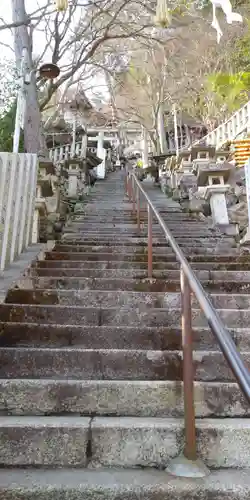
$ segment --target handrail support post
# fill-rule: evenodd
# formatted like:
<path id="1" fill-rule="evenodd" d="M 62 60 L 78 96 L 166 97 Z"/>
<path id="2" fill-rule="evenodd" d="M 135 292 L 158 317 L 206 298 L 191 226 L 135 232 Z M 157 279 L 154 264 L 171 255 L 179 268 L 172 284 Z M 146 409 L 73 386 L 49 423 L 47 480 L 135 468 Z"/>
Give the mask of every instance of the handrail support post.
<path id="1" fill-rule="evenodd" d="M 152 231 L 152 211 L 149 205 L 147 203 L 148 219 L 148 278 L 152 278 L 153 266 L 153 258 Z"/>
<path id="2" fill-rule="evenodd" d="M 129 202 L 132 202 L 132 178 L 129 174 L 128 178 L 127 185 L 128 194 Z"/>
<path id="3" fill-rule="evenodd" d="M 135 184 L 134 177 L 132 177 L 132 200 L 133 206 L 132 211 L 133 209 L 133 213 L 134 215 L 136 211 L 136 207 L 135 192 Z"/>
<path id="4" fill-rule="evenodd" d="M 194 395 L 194 381 L 193 358 L 192 335 L 192 318 L 191 295 L 191 291 L 188 280 L 182 268 L 181 267 L 180 275 L 181 293 L 182 315 L 182 338 L 183 360 L 183 379 L 184 401 L 185 425 L 185 441 L 184 456 L 190 460 L 197 460 L 195 418 Z"/>
<path id="5" fill-rule="evenodd" d="M 139 233 L 140 231 L 140 194 L 139 187 L 137 187 L 137 226 Z"/>

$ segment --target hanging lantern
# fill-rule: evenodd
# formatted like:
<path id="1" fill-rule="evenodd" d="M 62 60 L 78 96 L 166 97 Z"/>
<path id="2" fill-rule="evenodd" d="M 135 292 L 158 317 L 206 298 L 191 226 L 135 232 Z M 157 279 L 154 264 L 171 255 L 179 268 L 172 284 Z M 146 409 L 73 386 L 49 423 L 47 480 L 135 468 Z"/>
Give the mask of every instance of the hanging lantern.
<path id="1" fill-rule="evenodd" d="M 62 12 L 67 10 L 68 6 L 68 0 L 55 0 L 56 8 L 57 11 Z"/>
<path id="2" fill-rule="evenodd" d="M 171 14 L 168 8 L 167 1 L 168 0 L 157 0 L 155 23 L 156 25 L 162 28 L 168 28 L 171 23 Z"/>

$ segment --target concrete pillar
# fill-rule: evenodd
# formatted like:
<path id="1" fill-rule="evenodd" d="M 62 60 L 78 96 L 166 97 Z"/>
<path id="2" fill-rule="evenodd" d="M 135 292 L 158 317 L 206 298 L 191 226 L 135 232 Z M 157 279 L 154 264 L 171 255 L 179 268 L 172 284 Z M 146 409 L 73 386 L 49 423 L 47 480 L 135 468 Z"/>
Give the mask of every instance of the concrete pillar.
<path id="1" fill-rule="evenodd" d="M 106 151 L 103 146 L 104 140 L 104 132 L 100 131 L 98 134 L 97 149 L 97 155 L 101 160 L 102 158 L 102 162 L 96 169 L 96 173 L 98 178 L 100 179 L 104 179 L 106 174 Z"/>
<path id="2" fill-rule="evenodd" d="M 39 234 L 39 210 L 36 206 L 33 218 L 32 233 L 32 238 L 31 240 L 32 244 L 36 244 L 38 242 Z"/>
<path id="3" fill-rule="evenodd" d="M 226 199 L 225 195 L 228 190 L 229 186 L 225 185 L 216 185 L 212 186 L 208 186 L 205 193 L 205 198 L 210 200 L 210 205 L 214 224 L 223 225 L 228 225 L 229 221 L 227 208 Z"/>
<path id="4" fill-rule="evenodd" d="M 143 128 L 142 126 L 142 159 L 144 168 L 147 168 L 148 166 L 148 133 L 144 126 Z"/>
<path id="5" fill-rule="evenodd" d="M 68 196 L 71 198 L 75 198 L 77 197 L 78 187 L 78 171 L 70 171 L 69 169 L 68 187 Z"/>

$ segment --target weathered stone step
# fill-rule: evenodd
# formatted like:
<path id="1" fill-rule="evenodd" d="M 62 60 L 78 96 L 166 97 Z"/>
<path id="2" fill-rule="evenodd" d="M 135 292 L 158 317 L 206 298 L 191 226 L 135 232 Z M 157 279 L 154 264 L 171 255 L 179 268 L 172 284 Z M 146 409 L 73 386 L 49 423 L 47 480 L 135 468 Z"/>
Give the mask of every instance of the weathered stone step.
<path id="1" fill-rule="evenodd" d="M 190 235 L 185 236 L 187 237 L 176 236 L 176 240 L 180 246 L 186 245 L 189 246 L 194 246 L 199 243 L 203 246 L 207 246 L 209 247 L 212 245 L 220 246 L 222 248 L 228 245 L 232 248 L 236 247 L 236 243 L 234 239 L 227 238 L 222 240 L 220 236 L 197 237 Z M 117 240 L 117 231 L 95 231 L 97 230 L 88 231 L 80 228 L 74 231 L 67 230 L 63 237 L 63 242 L 68 238 L 74 239 L 75 235 L 78 239 L 80 233 L 82 232 L 80 239 L 87 240 L 96 240 L 100 241 L 111 240 Z M 139 233 L 137 229 L 133 231 L 124 231 L 119 234 L 119 241 L 126 242 L 126 241 L 130 242 L 131 241 L 135 243 L 140 243 L 141 240 L 147 240 L 147 231 L 142 231 Z M 166 239 L 162 231 L 152 231 L 153 237 L 156 243 L 159 242 L 165 242 Z"/>
<path id="2" fill-rule="evenodd" d="M 91 229 L 96 228 L 99 230 L 109 229 L 113 230 L 115 228 L 120 231 L 133 229 L 137 229 L 137 214 L 134 216 L 125 217 L 118 219 L 111 219 L 107 217 L 102 220 L 98 219 L 94 220 L 85 217 L 81 219 L 73 219 L 67 224 L 66 229 L 71 228 L 73 229 L 78 228 L 86 229 L 87 228 Z M 197 222 L 195 223 L 187 221 L 183 221 L 177 222 L 170 219 L 166 222 L 166 218 L 167 217 L 163 218 L 167 225 L 171 230 L 174 229 L 184 230 L 188 228 L 194 231 L 202 231 L 200 232 L 208 231 L 212 234 L 219 234 L 224 237 L 228 237 L 222 234 L 218 227 L 214 227 L 210 225 L 205 222 Z M 143 226 L 147 225 L 148 219 L 140 215 L 140 221 Z M 157 220 L 153 219 L 153 229 L 161 229 L 159 224 Z"/>
<path id="3" fill-rule="evenodd" d="M 127 224 L 107 223 L 100 223 L 99 225 L 91 223 L 77 224 L 76 223 L 67 227 L 66 230 L 68 232 L 75 232 L 80 231 L 92 234 L 92 233 L 105 234 L 117 234 L 118 230 L 121 234 L 125 234 L 129 233 L 134 234 L 134 233 L 138 234 L 138 228 L 136 223 Z M 176 237 L 188 237 L 188 234 L 184 235 L 187 230 L 190 236 L 196 237 L 213 238 L 222 238 L 234 242 L 233 238 L 229 236 L 225 236 L 218 232 L 204 228 L 202 229 L 193 228 L 193 226 L 184 228 L 182 226 L 178 227 L 171 226 L 169 228 L 173 233 Z M 162 229 L 158 225 L 153 225 L 152 230 L 153 234 L 158 235 L 162 235 L 163 233 Z M 140 234 L 145 234 L 147 229 L 146 225 L 142 224 L 140 231 Z"/>
<path id="4" fill-rule="evenodd" d="M 182 382 L 162 381 L 141 381 L 69 380 L 56 380 L 42 379 L 38 380 L 18 379 L 0 379 L 0 412 L 10 415 L 41 415 L 76 414 L 87 416 L 97 415 L 101 416 L 156 417 L 184 417 L 184 399 Z M 240 391 L 236 383 L 195 382 L 194 390 L 196 417 L 229 417 L 233 418 L 250 416 L 250 408 Z"/>
<path id="5" fill-rule="evenodd" d="M 84 258 L 84 253 L 88 253 L 88 257 L 97 252 L 99 260 L 99 254 L 106 254 L 105 260 L 112 260 L 114 254 L 114 260 L 120 259 L 125 260 L 129 260 L 134 257 L 134 254 L 138 255 L 138 259 L 147 259 L 147 245 L 142 245 L 136 246 L 128 245 L 123 255 L 121 251 L 121 246 L 113 245 L 113 252 L 108 248 L 112 249 L 112 244 L 108 243 L 104 245 L 92 244 L 67 245 L 57 244 L 51 252 L 45 252 L 45 259 L 66 260 L 66 259 L 81 260 Z M 222 253 L 208 256 L 204 254 L 196 255 L 187 255 L 186 258 L 191 262 L 221 262 L 225 263 L 229 262 L 233 264 L 244 263 L 250 265 L 250 254 L 245 254 L 239 253 L 236 256 L 233 250 L 232 255 Z M 176 262 L 176 258 L 173 252 L 169 253 L 166 244 L 159 246 L 153 245 L 153 260 L 159 260 L 158 257 L 163 261 L 167 261 Z"/>
<path id="6" fill-rule="evenodd" d="M 108 260 L 99 260 L 102 256 L 102 254 L 98 254 L 98 260 L 87 260 L 86 256 L 77 254 L 65 254 L 68 259 L 62 260 L 50 260 L 36 261 L 32 267 L 38 268 L 72 268 L 72 267 L 80 269 L 90 268 L 99 269 L 126 269 L 130 268 L 137 269 L 144 269 L 147 265 L 147 254 L 141 254 L 141 262 L 137 254 L 133 256 L 134 260 Z M 250 263 L 243 262 L 239 263 L 229 262 L 211 262 L 207 261 L 205 262 L 195 262 L 191 263 L 192 268 L 195 270 L 250 270 Z M 153 263 L 153 269 L 158 270 L 170 269 L 177 270 L 181 267 L 178 262 L 172 262 L 166 259 L 166 261 L 154 260 Z M 79 261 L 77 257 L 80 257 Z M 51 271 L 52 275 L 53 271 Z"/>
<path id="7" fill-rule="evenodd" d="M 100 261 L 113 262 L 147 262 L 148 259 L 147 252 L 140 249 L 138 252 L 134 251 L 129 248 L 125 253 L 120 247 L 120 253 L 118 247 L 115 253 L 110 252 L 107 246 L 102 252 L 94 249 L 93 253 L 91 248 L 85 250 L 87 251 L 57 252 L 57 251 L 46 254 L 46 262 L 54 261 L 55 264 L 60 261 L 64 261 L 73 262 L 77 261 L 86 262 L 96 262 Z M 153 250 L 153 259 L 155 262 L 160 261 L 165 261 L 167 262 L 172 261 L 176 262 L 175 256 L 173 252 L 165 254 L 156 255 Z"/>
<path id="8" fill-rule="evenodd" d="M 84 269 L 74 268 L 72 264 L 72 268 L 53 268 L 53 277 L 77 277 L 108 278 L 138 278 L 147 279 L 147 269 L 135 269 L 131 268 L 125 269 L 100 269 L 86 268 Z M 244 283 L 250 283 L 250 271 L 232 271 L 228 270 L 222 271 L 216 271 L 196 270 L 195 273 L 198 279 L 202 280 L 239 282 Z M 168 270 L 170 269 L 161 270 L 153 269 L 153 278 L 158 279 L 162 279 L 177 280 L 179 277 L 179 270 Z M 37 268 L 39 267 L 30 269 L 30 276 L 51 276 L 51 268 Z"/>
<path id="9" fill-rule="evenodd" d="M 119 290 L 125 291 L 164 292 L 175 292 L 180 290 L 180 280 L 158 279 L 151 279 L 119 278 L 84 278 L 74 277 L 42 276 L 37 277 L 29 277 L 20 279 L 17 286 L 20 288 L 67 289 L 76 289 L 83 290 L 85 289 L 110 291 Z M 208 293 L 224 292 L 231 293 L 237 293 L 250 294 L 250 283 L 244 283 L 227 280 L 228 281 L 220 281 L 202 280 L 202 285 Z"/>
<path id="10" fill-rule="evenodd" d="M 137 226 L 137 217 L 132 217 L 126 217 L 120 219 L 114 218 L 99 218 L 95 220 L 85 217 L 81 220 L 74 219 L 66 226 L 74 228 L 77 225 L 81 225 L 85 227 L 89 227 L 91 229 L 96 228 L 100 229 L 107 228 L 114 228 L 121 229 L 126 227 L 130 229 L 133 225 L 136 230 Z M 168 228 L 172 231 L 178 231 L 183 234 L 187 229 L 193 232 L 208 233 L 212 235 L 222 235 L 219 229 L 209 225 L 205 222 L 196 222 L 190 221 L 179 223 L 173 222 L 169 220 L 167 223 Z M 148 221 L 146 217 L 141 216 L 140 221 L 142 225 L 146 226 Z M 153 221 L 153 228 L 160 228 L 159 224 Z M 227 237 L 225 234 L 223 237 Z"/>
<path id="11" fill-rule="evenodd" d="M 30 276 L 51 276 L 51 273 L 55 277 L 78 277 L 107 278 L 147 278 L 147 270 L 130 268 L 126 269 L 102 269 L 104 270 L 89 268 L 81 269 L 72 267 L 66 269 L 60 268 L 53 268 L 53 274 L 50 268 L 32 268 L 30 271 Z M 171 270 L 161 271 L 155 270 L 153 274 L 155 278 L 163 278 L 175 279 L 179 277 L 179 272 Z M 204 273 L 200 276 L 205 279 L 209 278 L 209 271 L 202 271 L 199 273 Z"/>
<path id="12" fill-rule="evenodd" d="M 65 227 L 74 227 L 74 225 L 79 224 L 85 225 L 93 228 L 97 228 L 101 227 L 104 228 L 110 226 L 112 227 L 120 225 L 127 225 L 131 227 L 132 223 L 137 228 L 137 216 L 133 217 L 129 216 L 127 217 L 123 217 L 119 219 L 115 218 L 110 218 L 105 216 L 104 218 L 93 219 L 85 217 L 80 221 L 73 220 L 73 225 L 69 224 Z M 227 237 L 227 236 L 222 234 L 220 230 L 210 225 L 205 221 L 204 222 L 190 221 L 182 221 L 182 222 L 167 220 L 163 216 L 163 219 L 171 231 L 177 231 L 184 232 L 188 230 L 196 232 L 208 232 L 212 234 L 219 235 Z M 140 220 L 142 227 L 147 225 L 148 221 L 147 217 L 140 216 Z M 158 227 L 159 229 L 159 224 L 153 220 L 153 227 Z"/>
<path id="13" fill-rule="evenodd" d="M 92 465 L 119 466 L 144 466 L 165 467 L 170 459 L 176 456 L 182 451 L 183 443 L 183 420 L 174 419 L 126 418 L 106 418 L 96 417 L 91 424 L 92 434 Z M 249 451 L 250 439 L 250 419 L 225 419 L 221 420 L 215 419 L 204 419 L 196 421 L 198 452 L 200 456 L 209 467 L 218 468 L 237 467 L 248 467 L 250 463 Z"/>
<path id="14" fill-rule="evenodd" d="M 11 304 L 29 304 L 78 306 L 104 308 L 115 307 L 128 307 L 145 309 L 145 305 L 148 308 L 174 308 L 181 307 L 181 297 L 180 293 L 144 292 L 134 292 L 118 291 L 114 294 L 107 291 L 101 291 L 87 290 L 83 291 L 77 290 L 58 290 L 42 289 L 38 290 L 30 289 L 10 289 L 7 295 L 5 302 Z M 250 309 L 250 294 L 234 294 L 218 293 L 216 294 L 211 294 L 210 298 L 215 308 L 224 309 Z M 197 300 L 192 296 L 192 304 L 194 308 L 199 308 Z"/>
<path id="15" fill-rule="evenodd" d="M 83 217 L 87 217 L 91 219 L 99 221 L 101 219 L 107 220 L 114 217 L 124 219 L 126 216 L 130 218 L 135 217 L 132 211 L 132 205 L 129 203 L 126 208 L 126 210 L 120 210 L 118 206 L 112 207 L 110 210 L 106 208 L 100 208 L 100 210 L 95 210 L 95 204 L 91 207 L 89 206 L 84 212 Z M 201 224 L 201 220 L 200 219 L 189 214 L 181 211 L 177 212 L 166 210 L 161 209 L 160 213 L 164 220 L 175 221 L 179 221 L 179 223 L 186 222 L 191 222 Z M 142 215 L 146 215 L 146 210 L 141 210 Z M 205 220 L 204 224 L 206 225 L 207 223 Z"/>
<path id="16" fill-rule="evenodd" d="M 239 256 L 239 249 L 226 244 L 226 243 L 210 246 L 196 244 L 196 245 L 189 244 L 189 245 L 183 243 L 179 245 L 182 249 L 183 252 L 187 255 L 198 255 L 202 254 L 213 255 L 220 254 L 231 255 Z M 86 246 L 105 246 L 108 242 L 110 246 L 117 246 L 117 235 L 116 238 L 112 238 L 108 237 L 99 239 L 98 237 L 94 239 L 82 238 L 74 240 L 74 245 L 83 244 Z M 129 246 L 136 246 L 138 249 L 143 246 L 146 247 L 147 245 L 147 239 L 130 238 L 130 239 L 125 238 L 125 239 L 119 236 L 119 244 L 120 250 L 128 247 Z M 167 247 L 166 240 L 162 239 L 154 239 L 154 248 L 160 247 L 164 247 L 166 253 L 174 253 L 169 244 Z M 65 238 L 62 240 L 62 244 L 67 244 L 72 241 Z"/>
<path id="17" fill-rule="evenodd" d="M 181 453 L 183 445 L 183 420 L 170 418 L 110 417 L 95 417 L 92 421 L 86 417 L 24 417 L 0 417 L 0 430 L 1 442 L 5 444 L 0 449 L 0 463 L 4 466 L 31 466 L 76 467 L 89 465 L 90 467 L 111 466 L 132 467 L 145 466 L 160 468 L 166 467 L 171 459 Z M 210 468 L 241 468 L 250 466 L 249 448 L 250 444 L 250 419 L 213 419 L 205 418 L 196 422 L 197 430 L 197 442 L 199 455 Z"/>
<path id="18" fill-rule="evenodd" d="M 32 268 L 30 271 L 30 276 L 36 277 L 37 276 L 51 276 L 51 273 L 55 277 L 78 277 L 107 278 L 127 278 L 125 277 L 134 278 L 147 278 L 147 270 L 130 268 L 126 269 L 97 269 L 89 268 L 81 269 L 72 267 L 66 269 L 60 268 L 53 268 L 53 274 L 50 268 Z M 155 270 L 153 274 L 154 277 L 167 278 L 176 278 L 180 275 L 178 271 L 168 271 L 164 272 Z M 204 273 L 204 278 L 208 278 L 208 271 L 200 271 Z"/>
<path id="19" fill-rule="evenodd" d="M 49 466 L 53 467 L 74 466 L 80 466 L 84 467 L 87 463 L 87 446 L 89 437 L 90 419 L 85 417 L 71 417 L 67 418 L 58 416 L 54 417 L 20 417 L 22 418 L 7 416 L 9 417 L 0 417 L 0 460 L 1 466 L 13 466 L 17 467 L 24 466 Z"/>
<path id="20" fill-rule="evenodd" d="M 107 325 L 101 326 L 61 325 L 20 322 L 0 322 L 0 345 L 10 347 L 14 346 L 31 347 L 64 347 L 75 346 L 84 348 L 101 349 L 142 349 L 165 350 L 178 350 L 182 348 L 181 333 L 180 328 L 176 327 L 119 326 L 111 326 Z M 203 327 L 193 327 L 193 348 L 197 350 L 218 350 L 218 345 L 209 328 Z M 244 351 L 250 351 L 250 337 L 248 328 L 235 328 L 229 330 L 238 349 Z"/>
<path id="21" fill-rule="evenodd" d="M 136 309 L 131 310 L 131 306 L 125 305 L 122 307 L 109 307 L 105 308 L 58 305 L 30 305 L 8 304 L 0 304 L 0 317 L 2 322 L 6 321 L 17 322 L 36 322 L 58 324 L 64 323 L 73 325 L 80 324 L 101 326 L 102 325 L 125 325 L 130 326 L 134 325 L 157 326 L 179 326 L 181 309 L 170 306 L 163 308 L 148 308 L 147 303 Z M 226 326 L 243 328 L 249 326 L 250 316 L 250 309 L 217 309 L 220 316 Z M 193 308 L 192 312 L 193 320 L 193 326 L 208 326 L 202 311 Z"/>
<path id="22" fill-rule="evenodd" d="M 145 500 L 178 500 L 182 498 L 186 500 L 208 499 L 217 500 L 227 499 L 234 500 L 247 500 L 250 495 L 250 471 L 246 470 L 214 471 L 206 478 L 201 481 L 190 479 L 181 480 L 169 475 L 164 471 L 150 469 L 146 470 L 135 469 L 99 468 L 98 470 L 82 469 L 67 469 L 41 470 L 30 469 L 8 470 L 0 470 L 0 496 L 5 500 L 92 500 L 96 499 L 105 500 L 133 500 L 139 498 L 138 494 Z"/>
<path id="23" fill-rule="evenodd" d="M 230 248 L 236 248 L 236 243 L 218 238 L 211 238 L 210 236 L 206 238 L 194 237 L 187 236 L 186 238 L 178 237 L 175 238 L 180 247 L 194 247 L 213 248 L 218 250 L 218 248 L 227 250 Z M 99 233 L 99 237 L 94 233 L 85 232 L 84 242 L 95 240 L 101 242 L 106 240 L 111 241 L 116 245 L 117 239 L 117 233 Z M 127 241 L 135 244 L 146 243 L 147 239 L 147 233 L 140 234 L 139 238 L 136 232 L 134 234 L 126 235 L 125 234 L 119 235 L 119 242 L 126 244 Z M 160 243 L 165 243 L 165 246 L 169 246 L 166 238 L 160 234 L 153 234 L 155 244 Z M 79 234 L 78 232 L 75 234 Z"/>
<path id="24" fill-rule="evenodd" d="M 58 378 L 114 380 L 182 380 L 182 351 L 164 351 L 123 349 L 118 350 L 114 349 L 83 349 L 78 347 L 62 348 L 43 348 L 1 347 L 0 352 L 0 378 Z M 194 376 L 196 381 L 210 381 L 223 382 L 234 381 L 234 378 L 222 354 L 218 351 L 194 351 Z M 246 366 L 250 369 L 250 352 L 244 352 L 242 356 Z"/>

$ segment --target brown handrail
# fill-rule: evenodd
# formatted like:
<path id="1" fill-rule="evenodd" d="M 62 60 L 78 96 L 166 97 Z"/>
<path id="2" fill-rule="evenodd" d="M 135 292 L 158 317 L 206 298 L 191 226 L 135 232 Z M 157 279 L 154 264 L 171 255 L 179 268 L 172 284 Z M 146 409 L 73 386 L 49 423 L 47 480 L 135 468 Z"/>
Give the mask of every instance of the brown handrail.
<path id="1" fill-rule="evenodd" d="M 192 322 L 191 291 L 193 292 L 202 310 L 228 364 L 235 377 L 240 388 L 246 399 L 250 404 L 250 373 L 245 365 L 239 352 L 238 351 L 229 331 L 224 325 L 221 319 L 184 255 L 178 244 L 134 173 L 129 173 L 127 180 L 127 193 L 131 202 L 133 202 L 133 212 L 137 212 L 137 220 L 138 228 L 140 228 L 140 193 L 147 202 L 148 222 L 148 277 L 152 277 L 153 259 L 152 236 L 152 216 L 153 214 L 161 227 L 165 237 L 171 246 L 180 265 L 181 303 L 182 301 L 182 333 L 183 367 L 184 402 L 185 424 L 185 446 L 184 453 L 187 459 L 193 460 L 197 459 L 195 424 L 194 393 L 193 359 L 192 336 Z"/>

